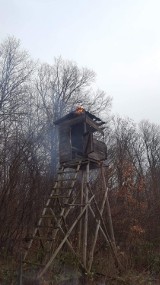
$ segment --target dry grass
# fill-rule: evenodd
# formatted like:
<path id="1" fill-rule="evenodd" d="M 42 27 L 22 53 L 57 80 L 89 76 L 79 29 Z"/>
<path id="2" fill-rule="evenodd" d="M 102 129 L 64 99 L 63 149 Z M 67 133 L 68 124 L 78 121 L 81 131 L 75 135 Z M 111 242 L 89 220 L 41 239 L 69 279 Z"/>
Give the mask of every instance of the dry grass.
<path id="1" fill-rule="evenodd" d="M 107 285 L 156 285 L 160 284 L 159 281 L 160 280 L 155 280 L 150 276 L 144 273 L 140 274 L 134 271 L 130 271 L 125 273 L 121 276 L 118 276 L 114 278 L 108 279 L 108 283 L 106 282 Z"/>

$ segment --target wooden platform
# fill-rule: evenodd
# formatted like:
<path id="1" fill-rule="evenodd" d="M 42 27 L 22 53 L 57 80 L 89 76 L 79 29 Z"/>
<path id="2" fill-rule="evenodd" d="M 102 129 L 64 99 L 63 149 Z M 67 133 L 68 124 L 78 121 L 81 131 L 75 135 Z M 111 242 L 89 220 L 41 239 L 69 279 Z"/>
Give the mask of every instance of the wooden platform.
<path id="1" fill-rule="evenodd" d="M 103 161 L 99 161 L 99 160 L 97 161 L 93 159 L 92 159 L 85 158 L 81 160 L 81 165 L 80 170 L 85 170 L 86 168 L 86 166 L 89 162 L 90 167 L 90 170 L 100 168 L 103 164 L 103 166 L 108 167 L 107 163 L 106 163 Z M 76 169 L 79 162 L 79 159 L 75 159 L 73 160 L 72 158 L 72 160 L 65 163 L 61 163 L 60 167 L 67 168 Z"/>

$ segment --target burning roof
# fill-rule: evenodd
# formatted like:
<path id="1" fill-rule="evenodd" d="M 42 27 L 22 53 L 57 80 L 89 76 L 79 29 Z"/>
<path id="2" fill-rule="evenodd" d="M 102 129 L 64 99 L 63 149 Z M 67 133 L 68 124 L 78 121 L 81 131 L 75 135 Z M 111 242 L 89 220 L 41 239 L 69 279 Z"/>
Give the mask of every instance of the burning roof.
<path id="1" fill-rule="evenodd" d="M 79 116 L 81 116 L 85 118 L 85 117 L 89 117 L 92 120 L 99 125 L 105 124 L 105 122 L 104 122 L 99 118 L 87 111 L 81 106 L 77 107 L 75 111 L 73 111 L 61 118 L 54 122 L 54 124 L 58 125 L 63 123 L 64 122 L 75 118 Z"/>

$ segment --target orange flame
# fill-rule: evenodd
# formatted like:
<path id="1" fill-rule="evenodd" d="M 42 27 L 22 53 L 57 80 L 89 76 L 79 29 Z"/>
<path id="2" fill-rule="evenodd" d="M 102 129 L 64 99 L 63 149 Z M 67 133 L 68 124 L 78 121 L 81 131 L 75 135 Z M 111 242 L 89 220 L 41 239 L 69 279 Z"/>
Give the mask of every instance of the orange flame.
<path id="1" fill-rule="evenodd" d="M 81 106 L 78 106 L 76 109 L 75 113 L 77 114 L 81 114 L 86 111 L 85 110 L 82 106 Z"/>

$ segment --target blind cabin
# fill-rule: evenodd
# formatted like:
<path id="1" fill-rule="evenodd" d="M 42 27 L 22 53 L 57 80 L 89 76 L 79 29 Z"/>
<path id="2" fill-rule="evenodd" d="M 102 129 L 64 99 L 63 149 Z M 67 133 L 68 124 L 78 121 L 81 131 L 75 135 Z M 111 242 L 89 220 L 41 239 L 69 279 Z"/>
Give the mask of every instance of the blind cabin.
<path id="1" fill-rule="evenodd" d="M 81 107 L 78 107 L 76 110 L 70 113 L 58 120 L 53 123 L 58 126 L 59 134 L 59 148 L 60 164 L 65 163 L 73 162 L 78 159 L 86 159 L 90 160 L 94 162 L 99 162 L 107 159 L 107 148 L 103 140 L 104 136 L 103 129 L 105 128 L 101 127 L 105 124 L 101 119 L 90 113 Z"/>

